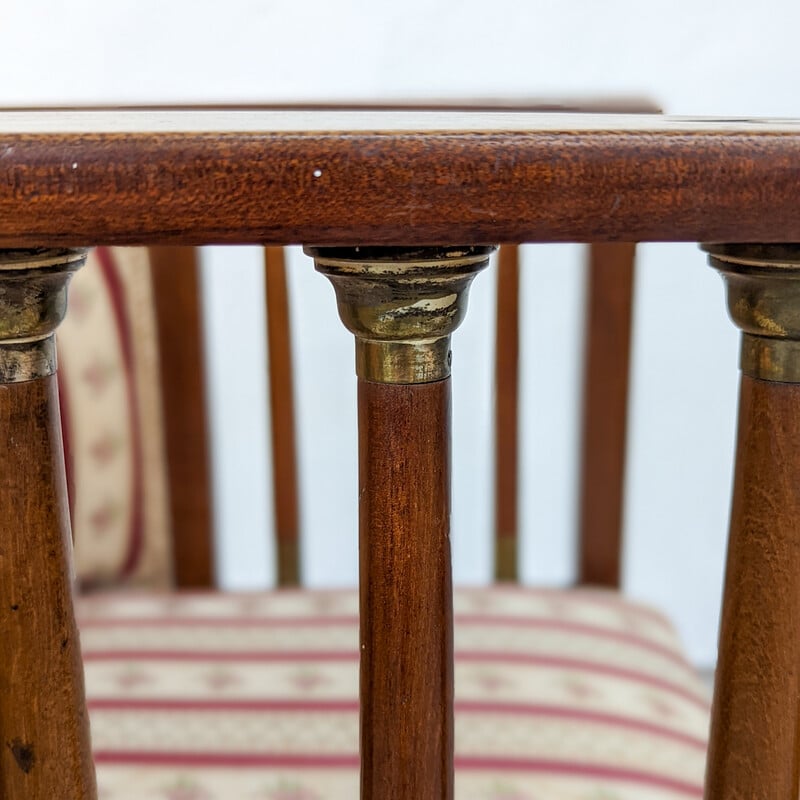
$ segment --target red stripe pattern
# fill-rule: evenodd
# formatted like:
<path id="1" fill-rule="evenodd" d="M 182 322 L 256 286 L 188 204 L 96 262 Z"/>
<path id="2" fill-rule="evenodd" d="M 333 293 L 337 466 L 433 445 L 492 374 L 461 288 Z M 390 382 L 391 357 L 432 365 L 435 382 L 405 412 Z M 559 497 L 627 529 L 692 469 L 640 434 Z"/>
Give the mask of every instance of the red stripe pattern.
<path id="1" fill-rule="evenodd" d="M 155 323 L 149 302 L 150 280 L 144 249 L 95 248 L 71 284 L 68 314 L 58 333 L 60 391 L 70 508 L 74 534 L 77 573 L 83 588 L 124 584 L 163 586 L 169 571 L 166 522 L 159 497 L 165 490 L 163 470 L 153 468 L 152 452 L 161 458 L 162 447 L 156 386 Z"/>
<path id="2" fill-rule="evenodd" d="M 277 800 L 350 800 L 358 796 L 357 593 L 307 591 L 236 595 L 113 595 L 86 597 L 79 602 L 89 705 L 102 799 L 222 800 L 235 797 Z M 670 626 L 648 609 L 621 601 L 616 595 L 589 591 L 560 592 L 506 589 L 456 590 L 456 700 L 457 800 L 661 800 L 702 796 L 708 708 L 706 692 L 682 656 Z"/>
<path id="3" fill-rule="evenodd" d="M 93 252 L 98 261 L 115 319 L 122 353 L 124 373 L 127 378 L 126 386 L 129 411 L 132 470 L 130 485 L 131 504 L 127 525 L 127 545 L 125 559 L 120 570 L 120 577 L 126 579 L 134 573 L 141 555 L 143 536 L 143 470 L 141 416 L 135 385 L 135 374 L 133 339 L 133 329 L 129 318 L 124 286 L 114 259 L 113 251 L 108 248 L 98 248 Z"/>

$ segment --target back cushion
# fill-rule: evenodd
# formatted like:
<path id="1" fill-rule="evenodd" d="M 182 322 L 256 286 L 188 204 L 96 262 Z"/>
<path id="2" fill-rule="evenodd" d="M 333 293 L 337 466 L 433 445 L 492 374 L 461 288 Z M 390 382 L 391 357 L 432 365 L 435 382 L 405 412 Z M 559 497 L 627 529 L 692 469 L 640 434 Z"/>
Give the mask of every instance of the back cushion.
<path id="1" fill-rule="evenodd" d="M 58 332 L 59 381 L 69 494 L 78 578 L 83 587 L 143 585 L 156 588 L 168 586 L 171 574 L 170 537 L 156 327 L 147 251 L 140 248 L 99 248 L 91 253 L 85 267 L 76 274 L 70 286 L 68 313 Z"/>

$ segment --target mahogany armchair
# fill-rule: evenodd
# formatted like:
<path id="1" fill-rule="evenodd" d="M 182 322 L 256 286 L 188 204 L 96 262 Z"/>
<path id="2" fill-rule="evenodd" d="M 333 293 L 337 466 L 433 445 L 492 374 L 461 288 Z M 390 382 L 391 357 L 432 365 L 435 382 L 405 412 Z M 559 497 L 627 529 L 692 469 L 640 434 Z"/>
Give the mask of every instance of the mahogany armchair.
<path id="1" fill-rule="evenodd" d="M 7 180 L 0 185 L 3 294 L 0 309 L 0 518 L 4 519 L 0 570 L 2 791 L 9 798 L 93 798 L 96 793 L 85 712 L 81 656 L 71 599 L 69 529 L 58 418 L 52 333 L 64 313 L 66 282 L 94 244 L 305 243 L 318 268 L 333 281 L 343 321 L 355 332 L 359 396 L 361 572 L 361 796 L 365 798 L 453 798 L 453 616 L 449 573 L 448 508 L 449 334 L 460 318 L 470 278 L 486 264 L 493 242 L 708 240 L 711 262 L 727 276 L 731 315 L 743 330 L 740 426 L 728 567 L 705 794 L 707 798 L 797 797 L 798 655 L 797 457 L 795 276 L 800 262 L 791 243 L 800 232 L 796 217 L 798 130 L 795 124 L 522 114 L 172 113 L 74 113 L 0 116 Z M 699 796 L 698 783 L 643 780 L 645 765 L 608 776 L 619 797 Z M 501 786 L 474 797 L 547 796 L 548 784 L 534 793 Z M 651 644 L 681 672 L 686 668 L 669 644 Z M 285 575 L 297 573 L 291 547 L 281 557 Z M 493 765 L 519 769 L 519 758 L 494 755 Z M 536 762 L 553 776 L 559 764 L 545 758 Z M 503 625 L 488 614 L 481 635 Z M 498 563 L 507 570 L 509 547 L 500 545 Z M 613 583 L 605 566 L 592 579 Z M 156 277 L 156 300 L 170 292 Z M 590 789 L 572 786 L 573 797 L 588 797 Z M 670 731 L 686 748 L 691 735 Z M 473 771 L 487 768 L 473 756 Z M 87 616 L 106 613 L 100 603 Z"/>

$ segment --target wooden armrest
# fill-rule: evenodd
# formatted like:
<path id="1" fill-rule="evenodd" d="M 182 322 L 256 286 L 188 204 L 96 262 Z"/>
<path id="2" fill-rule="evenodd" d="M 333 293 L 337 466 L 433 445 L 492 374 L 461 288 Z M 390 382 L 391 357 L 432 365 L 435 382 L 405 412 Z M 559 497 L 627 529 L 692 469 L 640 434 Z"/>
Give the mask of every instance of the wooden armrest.
<path id="1" fill-rule="evenodd" d="M 0 245 L 7 247 L 108 244 L 299 243 L 354 244 L 517 243 L 527 241 L 800 241 L 800 221 L 794 211 L 800 199 L 796 168 L 800 154 L 800 124 L 793 121 L 704 120 L 650 115 L 590 115 L 523 112 L 371 111 L 121 111 L 0 112 L 0 144 L 5 172 L 13 178 L 0 184 Z"/>
<path id="2" fill-rule="evenodd" d="M 708 798 L 796 797 L 800 760 L 796 734 L 800 710 L 800 481 L 797 474 L 800 316 L 800 215 L 800 121 L 675 119 L 653 115 L 565 115 L 523 111 L 194 109 L 170 110 L 0 112 L 0 247 L 0 516 L 5 527 L 0 548 L 0 695 L 0 796 L 95 798 L 69 578 L 69 541 L 56 405 L 52 333 L 64 312 L 67 276 L 85 256 L 74 248 L 98 244 L 303 243 L 336 288 L 340 316 L 356 338 L 356 364 L 360 381 L 362 604 L 362 798 L 373 800 L 452 800 L 452 638 L 449 551 L 449 403 L 450 333 L 462 319 L 468 285 L 497 242 L 695 240 L 727 243 L 711 247 L 712 262 L 727 275 L 732 315 L 743 331 L 740 438 L 722 639 L 709 766 Z"/>

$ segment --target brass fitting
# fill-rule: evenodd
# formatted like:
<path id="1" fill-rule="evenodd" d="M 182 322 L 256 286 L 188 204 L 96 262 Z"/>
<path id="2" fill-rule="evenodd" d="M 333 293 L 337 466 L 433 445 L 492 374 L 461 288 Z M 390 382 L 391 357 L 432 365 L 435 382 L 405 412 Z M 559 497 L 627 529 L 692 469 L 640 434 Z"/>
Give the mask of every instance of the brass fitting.
<path id="1" fill-rule="evenodd" d="M 26 250 L 0 250 L 0 385 L 32 380 L 54 374 L 56 370 L 56 355 L 54 333 L 66 313 L 68 283 L 73 273 L 85 262 L 87 251 L 67 249 L 30 249 Z"/>
<path id="2" fill-rule="evenodd" d="M 450 336 L 460 323 L 466 311 L 468 288 L 476 273 L 485 267 L 494 248 L 490 246 L 466 247 L 409 248 L 396 247 L 342 248 L 306 247 L 305 252 L 314 258 L 316 269 L 330 278 L 336 292 L 339 314 L 344 324 L 356 336 L 356 372 L 359 377 L 370 382 L 401 384 L 427 383 L 449 377 L 451 363 Z"/>
<path id="3" fill-rule="evenodd" d="M 743 374 L 762 380 L 800 384 L 800 244 L 706 244 L 701 247 L 709 254 L 709 263 L 722 273 L 727 286 L 728 308 L 732 320 L 743 331 L 740 363 Z"/>

